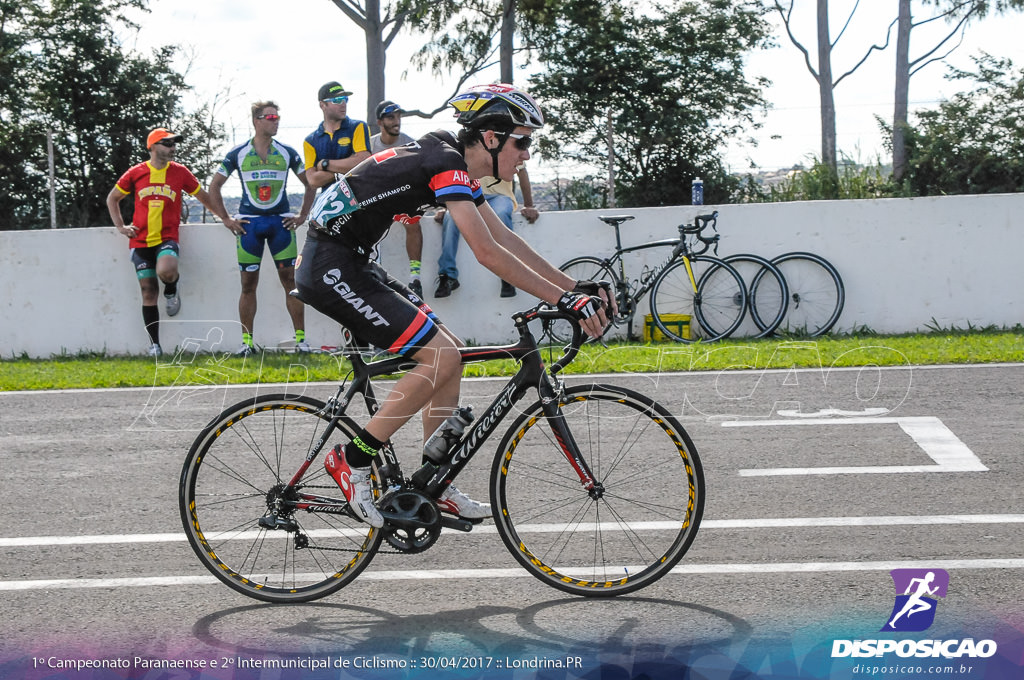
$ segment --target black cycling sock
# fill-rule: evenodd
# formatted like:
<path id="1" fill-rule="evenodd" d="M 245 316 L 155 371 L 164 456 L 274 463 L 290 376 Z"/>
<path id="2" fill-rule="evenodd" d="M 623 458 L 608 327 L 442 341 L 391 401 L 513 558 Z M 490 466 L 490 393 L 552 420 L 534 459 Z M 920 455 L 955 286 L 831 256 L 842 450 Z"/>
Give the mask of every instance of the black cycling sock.
<path id="1" fill-rule="evenodd" d="M 177 284 L 181 276 L 174 281 L 169 283 L 165 283 L 164 292 L 164 297 L 172 297 L 176 294 L 177 288 Z"/>
<path id="2" fill-rule="evenodd" d="M 384 443 L 366 432 L 365 430 L 361 430 L 345 448 L 345 458 L 350 467 L 364 468 L 369 466 L 372 459 L 378 454 Z"/>
<path id="3" fill-rule="evenodd" d="M 143 305 L 142 312 L 144 323 L 147 331 L 153 344 L 159 344 L 159 308 L 155 305 Z"/>

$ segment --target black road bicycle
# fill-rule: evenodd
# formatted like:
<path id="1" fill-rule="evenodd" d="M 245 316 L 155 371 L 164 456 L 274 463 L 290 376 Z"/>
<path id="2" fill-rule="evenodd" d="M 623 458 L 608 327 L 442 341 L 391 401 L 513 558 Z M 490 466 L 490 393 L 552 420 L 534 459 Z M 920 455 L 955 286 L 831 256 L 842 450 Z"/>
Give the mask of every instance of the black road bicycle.
<path id="1" fill-rule="evenodd" d="M 695 225 L 679 225 L 679 238 L 655 241 L 622 247 L 620 226 L 623 222 L 634 219 L 632 215 L 600 216 L 600 220 L 613 227 L 615 234 L 615 252 L 609 257 L 583 256 L 572 259 L 560 266 L 560 270 L 576 280 L 608 281 L 612 286 L 618 305 L 618 316 L 613 321 L 617 324 L 627 324 L 627 337 L 633 338 L 633 323 L 643 297 L 649 292 L 649 306 L 652 320 L 665 336 L 677 342 L 712 341 L 729 336 L 740 326 L 747 311 L 747 292 L 742 276 L 728 263 L 716 257 L 704 254 L 713 246 L 717 247 L 719 236 L 706 236 L 702 234 L 717 218 L 717 213 L 695 217 Z M 670 257 L 654 268 L 645 267 L 639 278 L 631 280 L 626 274 L 623 256 L 636 251 L 671 247 Z M 566 342 L 572 330 L 566 322 L 550 322 L 544 330 L 557 344 Z"/>
<path id="2" fill-rule="evenodd" d="M 513 419 L 494 453 L 489 484 L 494 523 L 506 547 L 526 570 L 548 585 L 576 595 L 606 597 L 635 591 L 666 575 L 690 548 L 701 521 L 706 496 L 701 462 L 688 433 L 662 405 L 630 389 L 606 384 L 565 385 L 557 374 L 575 358 L 584 337 L 577 324 L 562 358 L 546 367 L 528 323 L 566 317 L 556 310 L 541 306 L 513 316 L 519 339 L 516 344 L 461 349 L 463 363 L 513 357 L 521 368 L 466 431 L 440 466 L 427 463 L 406 478 L 389 443 L 373 463 L 375 493 L 386 524 L 378 530 L 362 522 L 324 470 L 321 457 L 337 442 L 346 441 L 360 428 L 348 407 L 361 398 L 372 415 L 378 406 L 371 379 L 400 372 L 409 360 L 397 357 L 366 363 L 358 353 L 345 353 L 352 365 L 351 377 L 327 403 L 304 395 L 275 394 L 250 398 L 226 409 L 201 431 L 186 457 L 179 485 L 180 512 L 186 535 L 200 561 L 225 584 L 250 597 L 271 602 L 303 602 L 329 595 L 355 580 L 380 550 L 417 554 L 437 543 L 443 528 L 471 532 L 472 522 L 439 512 L 435 501 L 507 418 Z M 538 398 L 524 408 L 516 405 L 534 389 Z"/>

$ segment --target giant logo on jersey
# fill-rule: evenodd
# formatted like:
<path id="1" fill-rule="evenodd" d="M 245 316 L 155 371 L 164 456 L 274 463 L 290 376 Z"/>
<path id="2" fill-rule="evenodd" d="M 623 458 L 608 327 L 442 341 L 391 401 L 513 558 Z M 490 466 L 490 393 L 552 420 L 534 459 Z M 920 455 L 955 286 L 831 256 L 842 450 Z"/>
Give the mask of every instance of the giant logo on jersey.
<path id="1" fill-rule="evenodd" d="M 341 280 L 341 271 L 335 268 L 328 271 L 322 277 L 322 281 L 329 286 L 344 300 L 354 308 L 356 312 L 360 314 L 375 326 L 390 326 L 389 322 L 385 319 L 368 303 L 362 298 L 355 294 L 347 283 Z"/>

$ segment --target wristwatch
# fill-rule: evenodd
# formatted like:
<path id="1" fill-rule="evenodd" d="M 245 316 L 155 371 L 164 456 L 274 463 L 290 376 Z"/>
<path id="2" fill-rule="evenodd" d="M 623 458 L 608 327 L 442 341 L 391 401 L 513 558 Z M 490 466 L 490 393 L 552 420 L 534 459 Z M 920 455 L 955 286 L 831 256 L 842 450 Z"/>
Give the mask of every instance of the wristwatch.
<path id="1" fill-rule="evenodd" d="M 328 170 L 329 160 L 330 159 L 322 159 L 319 164 L 321 170 L 326 171 Z"/>

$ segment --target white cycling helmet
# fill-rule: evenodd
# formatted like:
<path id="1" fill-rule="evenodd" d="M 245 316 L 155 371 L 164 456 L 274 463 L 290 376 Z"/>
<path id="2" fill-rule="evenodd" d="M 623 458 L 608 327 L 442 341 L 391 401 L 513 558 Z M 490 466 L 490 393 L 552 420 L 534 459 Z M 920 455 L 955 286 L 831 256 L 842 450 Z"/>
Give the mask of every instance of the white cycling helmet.
<path id="1" fill-rule="evenodd" d="M 492 128 L 509 131 L 520 126 L 535 129 L 543 127 L 544 123 L 543 113 L 534 99 L 527 93 L 508 84 L 489 84 L 475 86 L 455 96 L 448 103 L 456 109 L 455 116 L 458 123 L 464 126 L 477 129 Z"/>

